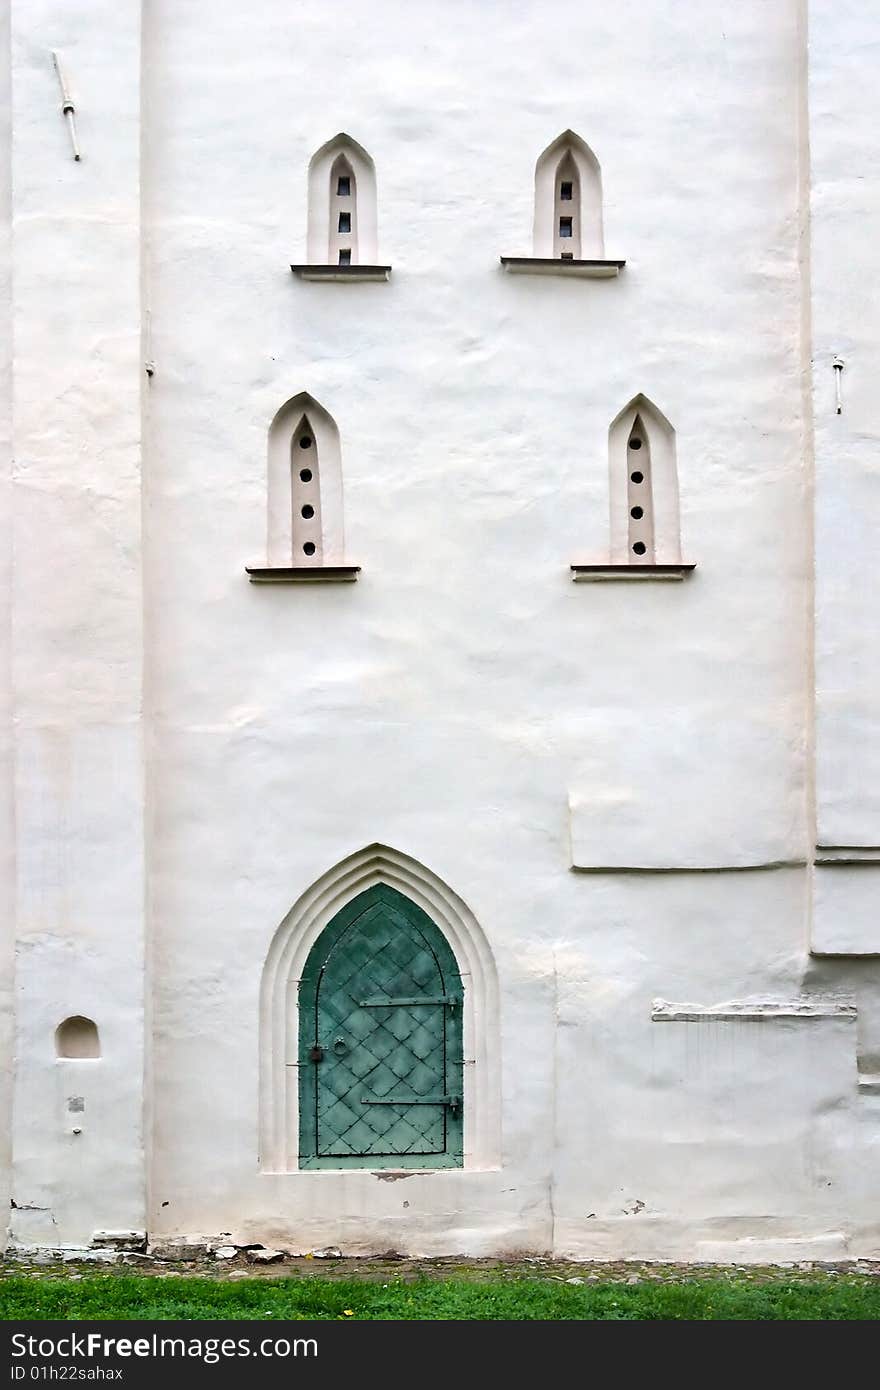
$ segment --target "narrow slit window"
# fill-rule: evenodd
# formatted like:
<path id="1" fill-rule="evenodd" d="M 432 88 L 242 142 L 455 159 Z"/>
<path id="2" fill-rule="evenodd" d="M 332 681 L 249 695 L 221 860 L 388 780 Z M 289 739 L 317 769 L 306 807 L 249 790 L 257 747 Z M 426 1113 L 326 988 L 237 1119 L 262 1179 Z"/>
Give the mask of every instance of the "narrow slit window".
<path id="1" fill-rule="evenodd" d="M 323 553 L 320 506 L 319 462 L 314 430 L 307 416 L 303 417 L 291 441 L 292 560 L 294 565 L 321 564 Z M 309 467 L 303 467 L 303 458 L 309 458 Z"/>
<path id="2" fill-rule="evenodd" d="M 627 443 L 628 548 L 631 562 L 654 563 L 654 531 L 650 449 L 647 433 L 640 415 L 636 415 Z"/>
<path id="3" fill-rule="evenodd" d="M 333 163 L 330 178 L 330 229 L 329 260 L 330 264 L 349 265 L 358 263 L 358 244 L 357 187 L 354 171 L 345 154 L 341 152 Z"/>
<path id="4" fill-rule="evenodd" d="M 580 185 L 577 167 L 570 149 L 565 151 L 556 169 L 554 194 L 555 214 L 555 230 L 554 247 L 556 256 L 565 259 L 574 259 L 580 257 Z"/>

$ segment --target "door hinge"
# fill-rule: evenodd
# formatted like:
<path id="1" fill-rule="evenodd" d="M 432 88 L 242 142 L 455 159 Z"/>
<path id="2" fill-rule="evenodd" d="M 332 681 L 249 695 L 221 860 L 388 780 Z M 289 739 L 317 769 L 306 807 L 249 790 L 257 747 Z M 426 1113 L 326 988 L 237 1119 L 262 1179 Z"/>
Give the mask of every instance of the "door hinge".
<path id="1" fill-rule="evenodd" d="M 412 1096 L 401 1096 L 379 1099 L 361 1098 L 361 1105 L 409 1105 L 413 1104 L 428 1105 L 442 1105 L 448 1107 L 455 1117 L 461 1106 L 461 1097 L 452 1095 L 428 1096 L 410 1095 Z"/>
<path id="2" fill-rule="evenodd" d="M 359 1007 L 366 1008 L 423 1005 L 444 1005 L 453 1010 L 460 1005 L 461 1000 L 454 996 L 442 995 L 440 996 L 421 996 L 405 997 L 375 996 L 359 1001 Z"/>

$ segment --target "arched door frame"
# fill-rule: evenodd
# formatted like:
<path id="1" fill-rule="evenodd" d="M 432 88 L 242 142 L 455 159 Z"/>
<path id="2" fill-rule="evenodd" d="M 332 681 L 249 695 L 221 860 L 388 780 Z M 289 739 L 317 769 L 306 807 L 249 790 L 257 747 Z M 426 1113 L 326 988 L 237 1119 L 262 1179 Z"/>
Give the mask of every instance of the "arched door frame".
<path id="1" fill-rule="evenodd" d="M 498 1168 L 501 1158 L 500 1016 L 497 975 L 493 955 L 481 927 L 464 902 L 436 875 L 412 858 L 386 846 L 372 845 L 344 859 L 315 881 L 298 900 L 274 933 L 263 972 L 260 1007 L 260 1068 L 259 1165 L 265 1174 L 299 1171 L 298 988 L 312 946 L 339 909 L 372 884 L 388 883 L 421 907 L 444 936 L 456 960 L 463 987 L 464 1170 Z"/>

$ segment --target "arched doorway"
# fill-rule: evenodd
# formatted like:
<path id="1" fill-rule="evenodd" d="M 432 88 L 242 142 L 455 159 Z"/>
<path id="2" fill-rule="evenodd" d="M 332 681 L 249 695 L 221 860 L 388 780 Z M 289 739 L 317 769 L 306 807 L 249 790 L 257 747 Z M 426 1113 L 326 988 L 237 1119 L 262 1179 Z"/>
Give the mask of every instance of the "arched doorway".
<path id="1" fill-rule="evenodd" d="M 335 915 L 312 946 L 299 986 L 300 1166 L 304 1168 L 461 1167 L 463 1160 L 463 983 L 454 956 L 444 936 L 425 911 L 397 890 L 381 882 L 360 893 Z"/>

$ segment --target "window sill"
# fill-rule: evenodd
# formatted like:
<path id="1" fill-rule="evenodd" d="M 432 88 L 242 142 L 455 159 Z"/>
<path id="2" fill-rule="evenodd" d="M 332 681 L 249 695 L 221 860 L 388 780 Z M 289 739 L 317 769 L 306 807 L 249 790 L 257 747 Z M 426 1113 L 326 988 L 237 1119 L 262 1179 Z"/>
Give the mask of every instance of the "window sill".
<path id="1" fill-rule="evenodd" d="M 661 580 L 666 581 L 682 581 L 696 568 L 696 564 L 639 564 L 631 563 L 615 564 L 605 563 L 603 564 L 571 564 L 571 577 L 574 582 L 629 581 Z"/>
<path id="2" fill-rule="evenodd" d="M 314 566 L 282 567 L 245 567 L 251 583 L 270 584 L 310 583 L 323 582 L 355 582 L 361 567 L 348 565 L 316 565 Z"/>
<path id="3" fill-rule="evenodd" d="M 556 275 L 572 278 L 608 278 L 617 277 L 626 264 L 626 260 L 582 259 L 564 260 L 557 258 L 515 257 L 502 255 L 499 260 L 507 272 L 517 274 Z"/>
<path id="4" fill-rule="evenodd" d="M 291 265 L 290 269 L 294 275 L 303 280 L 317 281 L 378 282 L 389 281 L 391 266 L 356 264 L 347 265 L 331 264 L 306 264 L 304 265 Z"/>

